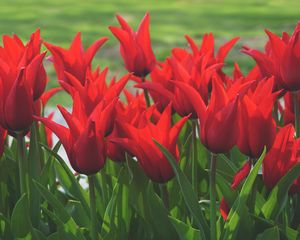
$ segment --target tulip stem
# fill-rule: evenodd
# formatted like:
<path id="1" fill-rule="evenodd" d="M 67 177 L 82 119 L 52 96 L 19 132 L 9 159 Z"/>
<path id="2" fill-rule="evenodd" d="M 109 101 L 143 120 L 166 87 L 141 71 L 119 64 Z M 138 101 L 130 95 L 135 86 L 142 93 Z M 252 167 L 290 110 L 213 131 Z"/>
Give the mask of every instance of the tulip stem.
<path id="1" fill-rule="evenodd" d="M 197 167 L 196 165 L 197 161 L 197 120 L 192 120 L 192 142 L 193 146 L 192 155 L 192 184 L 193 188 L 197 195 L 198 195 L 198 188 Z"/>
<path id="2" fill-rule="evenodd" d="M 22 195 L 27 192 L 26 190 L 27 188 L 26 173 L 27 165 L 26 167 L 25 150 L 25 146 L 24 139 L 22 131 L 21 133 L 17 133 L 17 155 L 19 171 L 20 189 L 20 194 Z"/>
<path id="3" fill-rule="evenodd" d="M 160 188 L 162 200 L 166 209 L 169 209 L 169 196 L 167 186 L 165 182 L 164 184 L 160 184 Z"/>
<path id="4" fill-rule="evenodd" d="M 97 224 L 96 206 L 95 186 L 95 182 L 94 184 L 95 176 L 93 175 L 89 175 L 91 176 L 88 176 L 89 189 L 90 207 L 91 225 L 90 233 L 91 233 L 92 240 L 96 240 L 98 239 L 97 234 L 97 228 L 96 230 Z"/>
<path id="5" fill-rule="evenodd" d="M 144 95 L 146 103 L 147 108 L 150 107 L 150 99 L 149 94 L 147 89 L 144 89 Z M 145 82 L 145 77 L 140 78 L 142 79 L 142 82 Z"/>
<path id="6" fill-rule="evenodd" d="M 291 94 L 293 94 L 294 112 L 295 122 L 296 138 L 300 137 L 299 136 L 300 131 L 299 126 L 299 112 L 298 97 L 298 91 L 296 91 Z"/>
<path id="7" fill-rule="evenodd" d="M 217 155 L 213 153 L 212 153 L 211 157 L 210 168 L 210 222 L 211 240 L 216 240 L 216 173 Z"/>

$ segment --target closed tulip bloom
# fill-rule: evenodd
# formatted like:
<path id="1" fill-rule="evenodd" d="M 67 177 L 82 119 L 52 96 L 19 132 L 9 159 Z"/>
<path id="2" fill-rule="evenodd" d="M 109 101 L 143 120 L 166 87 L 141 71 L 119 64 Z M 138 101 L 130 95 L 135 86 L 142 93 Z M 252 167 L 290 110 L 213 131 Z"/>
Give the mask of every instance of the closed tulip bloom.
<path id="1" fill-rule="evenodd" d="M 267 153 L 263 162 L 263 179 L 266 186 L 270 191 L 278 182 L 296 163 L 300 162 L 300 150 L 299 152 L 300 144 L 300 139 L 295 139 L 294 136 L 295 132 L 294 128 L 292 124 L 289 124 L 282 128 L 281 128 L 277 134 L 272 147 L 268 153 Z M 300 178 L 298 178 L 291 187 L 290 193 L 300 192 Z"/>
<path id="2" fill-rule="evenodd" d="M 106 106 L 102 102 L 98 105 L 90 116 L 86 116 L 84 112 L 80 112 L 81 107 L 76 101 L 74 104 L 73 114 L 68 113 L 63 107 L 59 106 L 60 111 L 67 123 L 69 128 L 63 126 L 54 122 L 47 118 L 35 117 L 44 123 L 46 127 L 55 133 L 62 143 L 65 149 L 72 167 L 76 172 L 88 175 L 96 173 L 104 166 L 106 159 L 106 144 L 104 138 L 110 121 L 110 117 L 116 103 L 116 99 Z"/>
<path id="3" fill-rule="evenodd" d="M 87 70 L 91 68 L 91 64 L 94 57 L 97 52 L 103 44 L 107 41 L 106 37 L 101 38 L 97 40 L 91 45 L 90 45 L 88 49 L 84 50 L 83 45 L 81 39 L 81 35 L 79 31 L 73 40 L 73 41 L 69 49 L 65 49 L 61 47 L 53 45 L 49 43 L 44 43 L 51 53 L 52 54 L 51 61 L 53 61 L 57 76 L 59 81 L 66 82 L 70 84 L 70 82 L 66 73 L 68 73 L 78 79 L 80 84 L 84 85 L 86 78 L 85 78 Z"/>
<path id="4" fill-rule="evenodd" d="M 206 106 L 199 93 L 192 87 L 183 83 L 177 83 L 176 86 L 185 94 L 187 99 L 190 101 L 194 108 L 200 121 L 200 138 L 203 145 L 209 150 L 214 153 L 226 153 L 236 144 L 238 135 L 238 97 L 233 97 L 227 94 L 221 82 L 216 79 L 213 80 L 211 99 L 208 106 Z"/>
<path id="5" fill-rule="evenodd" d="M 42 62 L 46 53 L 40 53 L 41 38 L 40 40 L 39 30 L 32 34 L 30 41 L 26 44 L 23 44 L 21 40 L 15 35 L 12 39 L 8 36 L 3 36 L 3 47 L 0 47 L 0 107 L 1 111 L 0 116 L 0 124 L 11 133 L 13 132 L 26 131 L 30 126 L 33 120 L 34 102 L 40 98 L 46 86 L 47 78 Z"/>
<path id="6" fill-rule="evenodd" d="M 120 42 L 120 51 L 123 58 L 126 69 L 130 72 L 139 77 L 144 77 L 150 73 L 153 69 L 156 63 L 156 59 L 151 46 L 151 42 L 149 30 L 150 21 L 150 17 L 149 13 L 146 13 L 139 26 L 137 31 L 135 33 L 132 29 L 128 24 L 121 16 L 117 15 L 117 19 L 121 26 L 121 28 L 110 26 L 109 28 L 114 35 Z"/>
<path id="7" fill-rule="evenodd" d="M 258 158 L 263 151 L 265 145 L 269 151 L 273 143 L 276 133 L 276 123 L 272 116 L 272 111 L 273 105 L 279 93 L 272 93 L 274 80 L 271 78 L 269 79 L 260 81 L 257 85 L 254 91 L 250 88 L 248 91 L 241 99 L 240 103 L 239 120 L 239 128 L 240 128 L 238 140 L 237 145 L 241 152 L 246 155 L 252 158 Z"/>
<path id="8" fill-rule="evenodd" d="M 156 124 L 152 123 L 150 119 L 148 119 L 146 125 L 139 127 L 135 127 L 127 123 L 123 123 L 117 120 L 117 125 L 126 137 L 122 138 L 111 139 L 111 141 L 119 144 L 136 157 L 140 166 L 151 180 L 160 183 L 164 183 L 170 180 L 174 175 L 172 168 L 165 156 L 156 145 L 153 140 L 154 139 L 162 145 L 173 155 L 177 162 L 179 161 L 179 153 L 177 143 L 177 139 L 180 131 L 186 121 L 187 121 L 188 117 L 183 118 L 173 126 L 171 126 L 171 104 L 165 110 Z"/>

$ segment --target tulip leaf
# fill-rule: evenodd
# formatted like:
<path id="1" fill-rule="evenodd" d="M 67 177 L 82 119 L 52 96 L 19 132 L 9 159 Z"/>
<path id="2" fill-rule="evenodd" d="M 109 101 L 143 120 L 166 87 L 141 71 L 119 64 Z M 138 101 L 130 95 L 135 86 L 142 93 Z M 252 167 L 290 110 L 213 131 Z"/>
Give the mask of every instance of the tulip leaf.
<path id="1" fill-rule="evenodd" d="M 170 216 L 170 220 L 177 232 L 179 236 L 180 240 L 187 240 L 185 239 L 194 240 L 201 240 L 201 234 L 199 230 L 194 228 L 191 226 L 175 218 Z"/>
<path id="2" fill-rule="evenodd" d="M 218 186 L 226 201 L 230 206 L 232 206 L 237 197 L 237 191 L 235 189 L 231 188 L 230 184 L 218 173 L 216 173 L 216 178 L 217 186 Z"/>
<path id="3" fill-rule="evenodd" d="M 59 233 L 63 235 L 63 239 L 81 239 L 83 240 L 84 238 L 73 218 L 72 218 L 66 210 L 64 205 L 46 188 L 38 182 L 34 181 L 35 185 L 40 193 L 47 202 L 52 206 L 55 211 L 55 214 L 49 211 L 48 212 L 46 208 L 43 208 L 43 211 L 47 213 L 52 219 L 55 222 L 59 225 Z"/>
<path id="4" fill-rule="evenodd" d="M 200 207 L 197 197 L 193 189 L 191 184 L 180 168 L 173 156 L 169 152 L 168 150 L 154 139 L 153 140 L 157 146 L 165 156 L 169 162 L 172 167 L 179 185 L 185 202 L 194 220 L 197 224 L 201 233 L 201 238 L 203 239 L 207 239 L 209 235 L 209 228 L 205 218 Z"/>
<path id="5" fill-rule="evenodd" d="M 245 181 L 243 185 L 240 193 L 233 205 L 228 216 L 228 220 L 225 224 L 225 231 L 224 235 L 222 239 L 226 240 L 229 239 L 236 239 L 237 234 L 239 230 L 241 222 L 243 219 L 247 219 L 249 218 L 245 216 L 248 212 L 247 205 L 246 207 L 246 202 L 250 194 L 255 180 L 260 169 L 261 165 L 266 153 L 266 148 L 264 148 L 264 150 L 262 154 L 255 165 L 252 169 Z"/>
<path id="6" fill-rule="evenodd" d="M 162 201 L 153 190 L 153 188 L 151 184 L 149 184 L 148 187 L 145 200 L 146 200 L 146 207 L 148 207 L 149 213 L 149 218 L 151 219 L 147 219 L 156 230 L 156 231 L 159 235 L 158 239 L 176 239 L 177 234 L 170 221 L 168 216 L 168 212 L 164 206 Z M 164 226 L 163 228 L 161 227 Z"/>
<path id="7" fill-rule="evenodd" d="M 288 171 L 285 176 L 284 175 L 272 190 L 269 196 L 262 209 L 263 215 L 264 213 L 265 218 L 270 219 L 276 220 L 284 207 L 287 201 L 288 197 L 288 192 L 294 181 L 299 177 L 300 173 L 300 163 L 298 163 L 293 166 L 293 168 Z"/>
<path id="8" fill-rule="evenodd" d="M 256 238 L 256 240 L 262 240 L 269 239 L 276 240 L 280 240 L 279 230 L 277 226 L 275 227 L 269 228 L 264 231 L 263 233 L 259 234 Z"/>
<path id="9" fill-rule="evenodd" d="M 23 194 L 16 204 L 13 210 L 11 218 L 11 227 L 14 234 L 16 238 L 22 238 L 26 236 L 30 231 L 32 226 L 31 225 L 29 210 L 29 205 L 28 198 L 26 194 Z"/>
<path id="10" fill-rule="evenodd" d="M 59 162 L 62 167 L 63 168 L 56 167 L 55 169 L 57 173 L 58 177 L 61 181 L 62 186 L 66 192 L 69 192 L 82 203 L 83 207 L 85 210 L 88 216 L 90 216 L 90 212 L 88 203 L 86 195 L 82 188 L 78 182 L 75 178 L 74 175 L 68 166 L 65 162 L 57 153 L 46 146 L 42 144 L 45 149 Z"/>

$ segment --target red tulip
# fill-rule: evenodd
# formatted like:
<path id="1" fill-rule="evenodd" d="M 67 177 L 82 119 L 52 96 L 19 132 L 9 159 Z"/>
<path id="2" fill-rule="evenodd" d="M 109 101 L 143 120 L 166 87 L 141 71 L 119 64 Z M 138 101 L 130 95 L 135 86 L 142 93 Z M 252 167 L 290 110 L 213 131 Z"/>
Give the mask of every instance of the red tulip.
<path id="1" fill-rule="evenodd" d="M 300 40 L 299 36 L 300 32 L 300 24 L 299 22 L 290 38 L 285 32 L 281 38 L 266 29 L 266 32 L 269 38 L 269 41 L 266 47 L 266 53 L 262 53 L 258 51 L 247 48 L 243 51 L 248 54 L 254 58 L 259 66 L 261 70 L 264 75 L 269 77 L 274 75 L 276 80 L 279 87 L 289 91 L 296 91 L 300 89 L 300 71 L 299 67 L 300 61 Z"/>
<path id="2" fill-rule="evenodd" d="M 106 37 L 101 38 L 96 41 L 85 51 L 82 45 L 80 31 L 75 37 L 69 49 L 65 49 L 58 46 L 53 45 L 49 43 L 44 43 L 49 50 L 52 54 L 51 60 L 53 61 L 54 65 L 57 75 L 59 81 L 66 82 L 70 84 L 70 82 L 66 73 L 70 74 L 78 80 L 81 85 L 85 85 L 86 76 L 86 72 L 91 68 L 91 64 L 94 57 L 96 53 L 103 44 L 107 41 Z"/>
<path id="3" fill-rule="evenodd" d="M 268 151 L 270 149 L 274 140 L 276 133 L 276 123 L 272 116 L 272 111 L 273 105 L 279 93 L 272 93 L 273 87 L 273 77 L 271 79 L 260 81 L 254 91 L 251 89 L 240 99 L 239 124 L 240 131 L 239 135 L 237 145 L 241 152 L 246 155 L 252 158 L 258 158 L 261 154 L 265 145 Z"/>
<path id="4" fill-rule="evenodd" d="M 116 99 L 106 106 L 103 102 L 98 105 L 90 116 L 86 116 L 80 105 L 80 102 L 77 97 L 74 102 L 73 110 L 72 114 L 68 113 L 62 106 L 58 106 L 61 113 L 65 119 L 69 127 L 69 129 L 52 121 L 47 118 L 36 117 L 36 119 L 42 121 L 45 125 L 47 127 L 56 134 L 62 143 L 65 149 L 72 167 L 76 172 L 88 175 L 96 173 L 103 167 L 106 160 L 106 144 L 104 140 L 105 134 L 110 123 L 111 118 L 110 117 L 116 103 Z"/>
<path id="5" fill-rule="evenodd" d="M 5 142 L 7 135 L 7 131 L 4 129 L 0 127 L 0 157 L 1 157 L 4 151 L 5 147 Z"/>
<path id="6" fill-rule="evenodd" d="M 100 102 L 104 100 L 108 103 L 113 99 L 119 96 L 119 95 L 128 81 L 131 74 L 124 75 L 117 83 L 115 77 L 111 80 L 109 85 L 107 85 L 106 80 L 107 73 L 109 68 L 105 68 L 101 73 L 98 67 L 93 73 L 90 68 L 88 69 L 84 78 L 85 80 L 83 86 L 80 82 L 76 77 L 66 72 L 64 73 L 67 77 L 69 82 L 61 82 L 61 86 L 68 91 L 74 100 L 74 96 L 78 94 L 80 98 L 86 113 L 88 116 Z"/>
<path id="7" fill-rule="evenodd" d="M 281 128 L 277 134 L 272 147 L 268 153 L 267 153 L 263 162 L 263 179 L 266 186 L 270 191 L 278 182 L 296 163 L 300 162 L 300 154 L 299 150 L 300 146 L 300 139 L 295 139 L 294 137 L 295 131 L 293 125 L 289 124 L 282 128 Z M 294 183 L 290 190 L 291 193 L 298 192 L 300 191 L 300 177 Z"/>
<path id="8" fill-rule="evenodd" d="M 172 127 L 171 124 L 171 104 L 165 110 L 156 124 L 152 123 L 150 119 L 147 120 L 147 124 L 138 128 L 126 123 L 119 122 L 118 120 L 116 125 L 126 138 L 121 138 L 111 139 L 111 141 L 119 144 L 125 148 L 137 158 L 139 164 L 149 178 L 154 181 L 160 183 L 164 183 L 170 180 L 174 175 L 174 173 L 171 166 L 166 158 L 153 141 L 154 139 L 164 146 L 174 157 L 179 162 L 179 151 L 176 143 L 180 131 L 186 121 L 187 121 L 188 117 L 183 118 Z"/>
<path id="9" fill-rule="evenodd" d="M 213 153 L 223 153 L 227 152 L 236 144 L 238 135 L 238 97 L 233 97 L 228 95 L 222 85 L 218 80 L 214 79 L 213 82 L 213 86 L 210 103 L 207 108 L 199 93 L 192 87 L 186 84 L 177 82 L 176 86 L 186 95 L 186 98 L 190 101 L 194 108 L 200 121 L 200 136 L 202 144 Z"/>
<path id="10" fill-rule="evenodd" d="M 121 26 L 121 28 L 110 26 L 109 28 L 111 31 L 120 42 L 120 51 L 124 61 L 126 69 L 130 72 L 139 77 L 144 77 L 152 71 L 155 65 L 156 61 L 155 55 L 152 50 L 149 30 L 150 18 L 149 13 L 146 13 L 139 26 L 137 31 L 135 33 L 132 29 L 128 24 L 121 16 L 117 15 L 117 19 Z"/>
<path id="11" fill-rule="evenodd" d="M 127 123 L 135 127 L 140 127 L 141 123 L 140 119 L 142 114 L 147 110 L 145 101 L 144 94 L 134 96 L 130 93 L 128 91 L 124 90 L 125 95 L 127 99 L 128 105 L 126 106 L 120 102 L 116 105 L 116 118 L 120 121 Z M 122 132 L 118 127 L 114 127 L 112 132 L 107 138 L 108 141 L 107 145 L 107 154 L 110 159 L 117 162 L 122 162 L 126 160 L 125 157 L 126 149 L 118 144 L 109 141 L 111 139 L 125 137 Z"/>
<path id="12" fill-rule="evenodd" d="M 293 124 L 295 123 L 294 108 L 294 98 L 292 93 L 290 92 L 286 92 L 286 93 L 284 96 L 284 109 L 280 104 L 280 110 L 281 114 L 283 114 L 284 125 L 291 124 L 289 123 Z M 297 93 L 298 97 L 298 111 L 300 111 L 300 92 Z"/>
<path id="13" fill-rule="evenodd" d="M 29 42 L 25 46 L 22 42 L 15 34 L 12 39 L 11 37 L 5 35 L 3 38 L 3 47 L 0 47 L 0 112 L 0 123 L 2 127 L 12 132 L 28 130 L 33 120 L 33 116 L 34 102 L 40 98 L 46 86 L 47 78 L 45 70 L 42 63 L 45 53 L 40 54 L 40 50 L 41 42 L 39 30 L 38 30 L 32 34 Z"/>

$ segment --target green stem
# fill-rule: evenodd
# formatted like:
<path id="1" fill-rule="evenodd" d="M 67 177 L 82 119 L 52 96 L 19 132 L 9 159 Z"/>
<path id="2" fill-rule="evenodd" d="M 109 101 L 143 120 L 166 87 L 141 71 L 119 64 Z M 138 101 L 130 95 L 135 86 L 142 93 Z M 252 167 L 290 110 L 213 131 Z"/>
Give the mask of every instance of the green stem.
<path id="1" fill-rule="evenodd" d="M 147 108 L 150 107 L 150 99 L 149 94 L 147 89 L 144 89 L 144 95 L 146 103 Z M 142 82 L 145 82 L 145 77 L 142 77 Z"/>
<path id="2" fill-rule="evenodd" d="M 22 133 L 17 133 L 17 156 L 19 168 L 19 172 L 20 188 L 20 194 L 22 195 L 27 192 L 27 187 L 26 174 L 26 170 L 25 147 L 24 138 Z"/>
<path id="3" fill-rule="evenodd" d="M 197 195 L 198 195 L 198 186 L 197 169 L 197 165 L 196 167 L 197 159 L 197 120 L 192 120 L 192 145 L 193 143 L 192 152 L 192 184 L 193 188 Z"/>
<path id="4" fill-rule="evenodd" d="M 216 240 L 216 167 L 217 161 L 216 163 L 217 157 L 217 155 L 213 153 L 212 153 L 211 157 L 210 168 L 210 220 L 211 240 Z"/>
<path id="5" fill-rule="evenodd" d="M 253 185 L 250 197 L 250 213 L 255 213 L 255 209 L 256 195 L 258 184 L 258 179 L 256 178 L 253 184 Z M 251 158 L 249 158 L 248 161 L 250 161 L 252 166 L 254 166 L 255 162 L 255 159 Z"/>
<path id="6" fill-rule="evenodd" d="M 160 188 L 162 200 L 166 209 L 169 209 L 169 196 L 166 183 L 164 184 L 160 184 Z"/>
<path id="7" fill-rule="evenodd" d="M 91 176 L 88 176 L 89 189 L 90 207 L 91 225 L 90 233 L 91 233 L 92 240 L 96 240 L 98 239 L 97 234 L 97 228 L 96 230 L 97 225 L 97 221 L 96 208 L 95 184 L 94 179 L 95 181 L 95 176 L 93 175 L 89 175 Z"/>
<path id="8" fill-rule="evenodd" d="M 296 139 L 297 137 L 298 139 L 300 131 L 299 126 L 299 113 L 298 98 L 298 92 L 296 91 L 291 93 L 293 94 L 294 111 L 295 121 Z"/>

